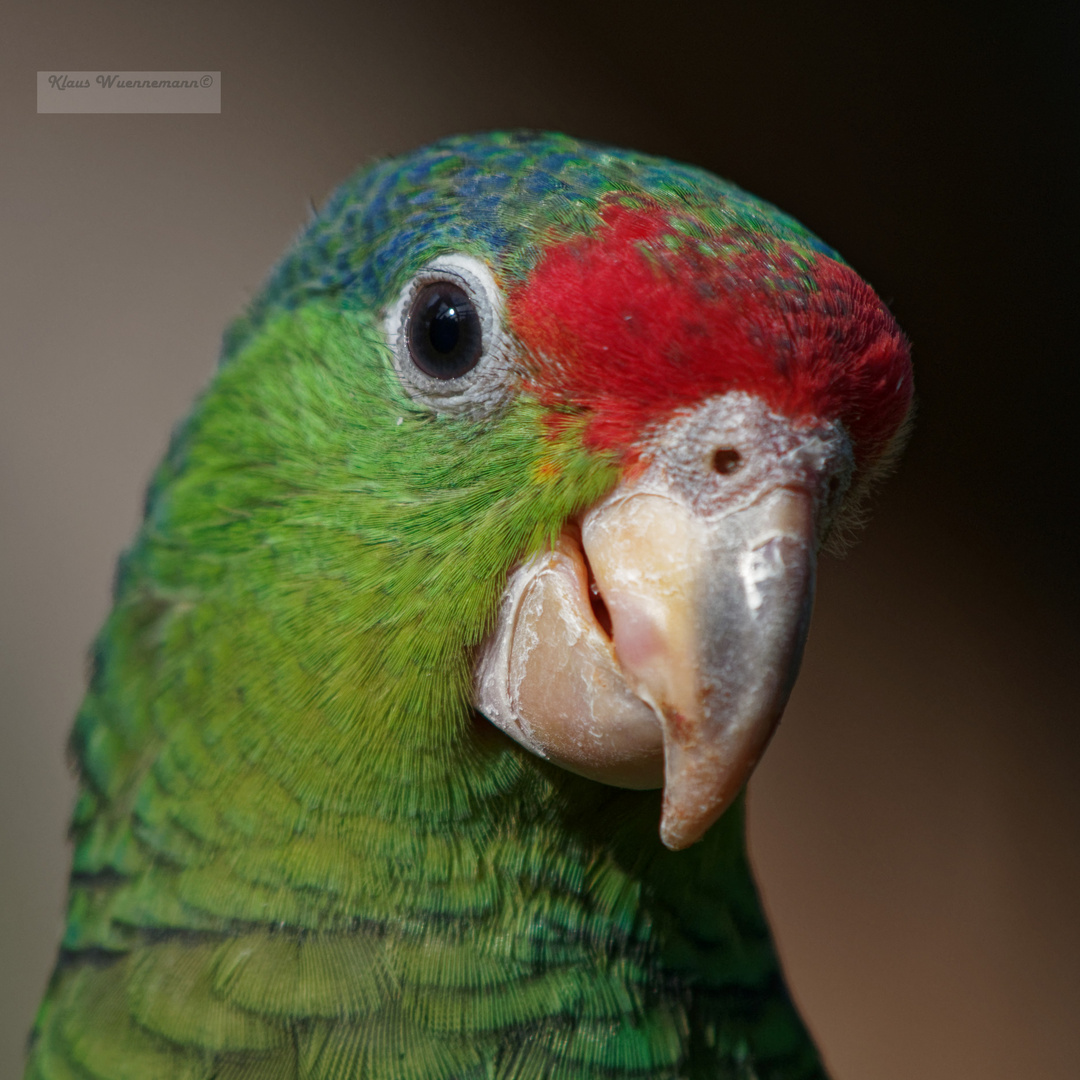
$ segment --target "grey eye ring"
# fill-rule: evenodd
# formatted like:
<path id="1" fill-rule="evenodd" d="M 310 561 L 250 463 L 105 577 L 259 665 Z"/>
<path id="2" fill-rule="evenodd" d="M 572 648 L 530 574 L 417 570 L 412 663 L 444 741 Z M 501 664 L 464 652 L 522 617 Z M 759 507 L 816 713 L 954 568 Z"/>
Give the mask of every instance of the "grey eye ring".
<path id="1" fill-rule="evenodd" d="M 406 284 L 386 314 L 384 328 L 398 378 L 409 397 L 439 413 L 475 417 L 489 414 L 510 397 L 512 368 L 510 343 L 504 330 L 502 294 L 488 265 L 473 256 L 456 253 L 440 256 L 424 267 Z"/>

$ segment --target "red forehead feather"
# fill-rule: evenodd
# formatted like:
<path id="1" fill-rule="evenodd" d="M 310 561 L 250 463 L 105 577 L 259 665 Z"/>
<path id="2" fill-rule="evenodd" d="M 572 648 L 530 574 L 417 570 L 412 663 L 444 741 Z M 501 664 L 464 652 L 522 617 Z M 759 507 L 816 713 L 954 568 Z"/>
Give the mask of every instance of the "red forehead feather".
<path id="1" fill-rule="evenodd" d="M 593 448 L 619 451 L 632 446 L 646 428 L 679 408 L 734 389 L 757 394 L 778 412 L 796 419 L 839 419 L 846 425 L 859 463 L 873 462 L 897 432 L 911 407 L 912 383 L 908 343 L 873 290 L 848 267 L 821 254 L 811 260 L 790 244 L 769 238 L 763 243 L 745 230 L 716 234 L 709 250 L 671 226 L 671 211 L 657 205 L 645 209 L 611 205 L 602 212 L 603 225 L 593 232 L 549 247 L 527 280 L 509 295 L 508 310 L 512 326 L 537 363 L 529 384 L 546 405 L 564 404 L 589 411 L 586 440 Z"/>

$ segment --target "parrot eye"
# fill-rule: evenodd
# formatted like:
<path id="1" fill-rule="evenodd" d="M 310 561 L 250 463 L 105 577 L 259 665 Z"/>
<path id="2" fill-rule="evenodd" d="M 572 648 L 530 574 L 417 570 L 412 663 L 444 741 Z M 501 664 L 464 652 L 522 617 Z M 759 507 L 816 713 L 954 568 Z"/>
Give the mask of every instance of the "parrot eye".
<path id="1" fill-rule="evenodd" d="M 503 296 L 488 265 L 473 256 L 455 252 L 436 257 L 409 280 L 384 314 L 384 331 L 393 355 L 394 369 L 403 389 L 416 403 L 438 413 L 476 417 L 488 415 L 510 399 L 515 393 L 513 348 L 503 329 Z"/>
<path id="2" fill-rule="evenodd" d="M 480 319 L 471 300 L 462 287 L 451 281 L 439 281 L 424 285 L 417 294 L 408 317 L 406 334 L 409 352 L 414 363 L 426 375 L 442 380 L 458 378 L 476 366 L 482 354 L 483 338 Z"/>

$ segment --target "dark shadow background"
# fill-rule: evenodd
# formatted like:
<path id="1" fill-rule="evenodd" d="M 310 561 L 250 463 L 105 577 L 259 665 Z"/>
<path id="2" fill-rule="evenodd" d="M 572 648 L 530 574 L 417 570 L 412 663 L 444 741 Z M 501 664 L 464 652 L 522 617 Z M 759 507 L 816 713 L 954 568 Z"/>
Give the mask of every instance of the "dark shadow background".
<path id="1" fill-rule="evenodd" d="M 143 487 L 173 425 L 212 371 L 222 327 L 244 304 L 316 202 L 359 163 L 457 131 L 516 125 L 558 129 L 702 164 L 784 207 L 836 246 L 884 295 L 914 342 L 921 411 L 903 469 L 884 492 L 862 545 L 845 561 L 826 563 L 803 676 L 779 735 L 752 786 L 752 848 L 792 983 L 838 1080 L 1067 1079 L 1080 1075 L 1080 733 L 1077 729 L 1077 410 L 1079 8 L 1032 2 L 1010 9 L 845 3 L 436 4 L 52 3 L 5 2 L 0 29 L 0 1017 L 0 1077 L 18 1076 L 22 1040 L 49 970 L 61 920 L 72 782 L 63 760 L 64 740 L 82 689 L 84 651 L 106 611 L 114 558 L 135 529 Z M 35 116 L 35 70 L 194 69 L 222 70 L 221 116 Z"/>

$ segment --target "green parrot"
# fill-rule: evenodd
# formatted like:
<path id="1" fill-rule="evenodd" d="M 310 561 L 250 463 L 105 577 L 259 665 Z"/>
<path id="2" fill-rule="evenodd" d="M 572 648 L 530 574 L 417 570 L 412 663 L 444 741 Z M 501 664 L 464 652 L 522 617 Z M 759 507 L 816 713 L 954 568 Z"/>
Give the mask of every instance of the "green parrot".
<path id="1" fill-rule="evenodd" d="M 778 209 L 698 168 L 557 135 L 515 132 L 453 138 L 361 170 L 327 201 L 226 336 L 220 366 L 154 474 L 139 535 L 119 563 L 113 608 L 93 648 L 91 681 L 71 738 L 80 781 L 66 933 L 30 1042 L 26 1080 L 474 1080 L 823 1077 L 820 1059 L 787 994 L 746 856 L 742 789 L 786 705 L 808 629 L 817 550 L 849 533 L 867 489 L 896 456 L 913 398 L 908 345 L 885 306 L 835 252 Z"/>

